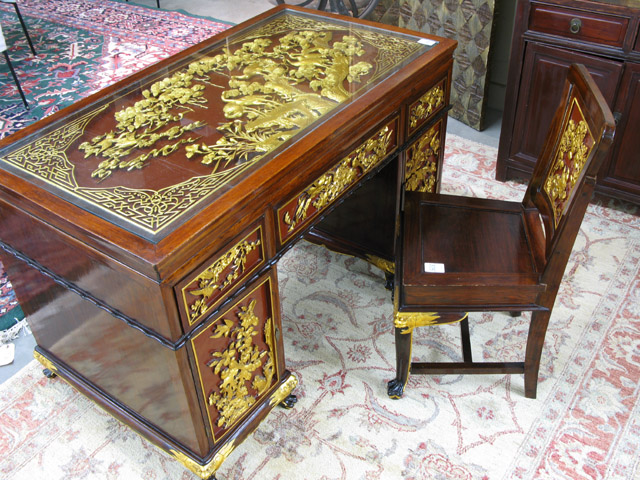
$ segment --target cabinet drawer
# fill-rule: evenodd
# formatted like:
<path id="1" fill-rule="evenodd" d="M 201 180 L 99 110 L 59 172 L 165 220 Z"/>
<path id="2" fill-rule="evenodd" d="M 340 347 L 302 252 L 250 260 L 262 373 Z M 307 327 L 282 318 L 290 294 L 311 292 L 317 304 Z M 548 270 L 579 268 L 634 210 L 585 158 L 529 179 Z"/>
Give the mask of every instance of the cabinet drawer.
<path id="1" fill-rule="evenodd" d="M 602 14 L 552 6 L 533 4 L 529 24 L 530 30 L 561 36 L 569 39 L 596 43 L 622 48 L 629 23 L 628 18 Z"/>

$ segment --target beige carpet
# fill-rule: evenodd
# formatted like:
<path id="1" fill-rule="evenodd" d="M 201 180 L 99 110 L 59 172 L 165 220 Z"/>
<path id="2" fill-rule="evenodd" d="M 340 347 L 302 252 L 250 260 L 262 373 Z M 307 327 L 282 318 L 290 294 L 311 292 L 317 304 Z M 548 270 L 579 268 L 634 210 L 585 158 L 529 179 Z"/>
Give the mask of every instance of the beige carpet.
<path id="1" fill-rule="evenodd" d="M 537 400 L 524 399 L 522 376 L 411 377 L 403 400 L 392 401 L 386 397 L 386 382 L 395 375 L 391 300 L 378 271 L 364 262 L 305 243 L 298 244 L 279 264 L 287 363 L 299 378 L 298 405 L 292 410 L 275 409 L 257 431 L 235 450 L 217 474 L 220 480 L 307 479 L 311 480 L 442 479 L 631 479 L 640 476 L 640 401 L 640 218 L 616 209 L 592 205 L 572 255 L 550 325 L 541 368 Z M 61 380 L 43 378 L 35 361 L 0 388 L 0 477 L 4 479 L 194 479 L 194 475 L 75 392 Z M 449 136 L 443 192 L 520 199 L 525 187 L 493 181 L 496 150 Z M 471 316 L 476 358 L 519 358 L 524 348 L 527 318 L 515 319 L 503 314 Z M 457 327 L 418 328 L 414 356 L 457 358 Z"/>

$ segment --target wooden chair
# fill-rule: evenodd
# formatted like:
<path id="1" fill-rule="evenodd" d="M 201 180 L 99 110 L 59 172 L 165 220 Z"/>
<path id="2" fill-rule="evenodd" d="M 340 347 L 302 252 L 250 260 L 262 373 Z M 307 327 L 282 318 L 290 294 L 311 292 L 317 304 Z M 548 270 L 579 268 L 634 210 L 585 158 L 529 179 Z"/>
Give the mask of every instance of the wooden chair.
<path id="1" fill-rule="evenodd" d="M 399 399 L 404 391 L 410 369 L 413 374 L 453 374 L 524 373 L 526 398 L 535 398 L 540 359 L 548 323 L 563 274 L 595 185 L 596 176 L 615 133 L 614 119 L 602 95 L 583 65 L 571 65 L 561 103 L 556 112 L 545 143 L 522 203 L 405 191 L 402 225 L 398 246 L 394 299 L 397 376 L 388 384 L 388 395 Z M 472 362 L 468 319 L 464 313 L 474 311 L 532 312 L 524 362 Z M 463 356 L 462 362 L 436 363 L 411 363 L 412 330 L 417 327 L 450 323 L 460 321 Z"/>

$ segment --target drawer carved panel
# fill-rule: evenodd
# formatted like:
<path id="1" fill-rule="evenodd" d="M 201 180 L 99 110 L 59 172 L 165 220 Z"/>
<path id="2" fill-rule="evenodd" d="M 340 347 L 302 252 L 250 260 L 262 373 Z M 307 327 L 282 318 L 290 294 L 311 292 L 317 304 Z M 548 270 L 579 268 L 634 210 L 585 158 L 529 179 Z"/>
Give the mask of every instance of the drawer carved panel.
<path id="1" fill-rule="evenodd" d="M 445 104 L 445 97 L 446 79 L 444 79 L 429 90 L 410 106 L 409 111 L 409 135 L 411 135 L 443 108 Z"/>
<path id="2" fill-rule="evenodd" d="M 310 185 L 280 208 L 277 213 L 280 243 L 284 243 L 291 238 L 332 203 L 357 183 L 360 179 L 377 166 L 396 149 L 398 141 L 397 128 L 399 119 L 395 118 L 343 159 L 333 168 L 318 178 Z"/>
<path id="3" fill-rule="evenodd" d="M 439 181 L 441 174 L 444 142 L 442 136 L 444 131 L 442 119 L 424 133 L 407 149 L 405 165 L 405 190 L 410 191 L 414 191 L 436 193 L 439 189 Z"/>
<path id="4" fill-rule="evenodd" d="M 275 296 L 273 279 L 269 276 L 223 314 L 219 315 L 214 321 L 191 340 L 200 383 L 206 404 L 208 418 L 214 442 L 218 442 L 266 396 L 279 379 L 279 362 L 276 344 L 276 316 L 274 312 Z"/>
<path id="5" fill-rule="evenodd" d="M 221 302 L 229 291 L 265 263 L 265 250 L 264 231 L 263 227 L 259 226 L 226 251 L 217 255 L 213 261 L 208 262 L 180 288 L 181 308 L 183 316 L 187 319 L 189 326 L 193 325 L 205 316 L 214 307 Z"/>

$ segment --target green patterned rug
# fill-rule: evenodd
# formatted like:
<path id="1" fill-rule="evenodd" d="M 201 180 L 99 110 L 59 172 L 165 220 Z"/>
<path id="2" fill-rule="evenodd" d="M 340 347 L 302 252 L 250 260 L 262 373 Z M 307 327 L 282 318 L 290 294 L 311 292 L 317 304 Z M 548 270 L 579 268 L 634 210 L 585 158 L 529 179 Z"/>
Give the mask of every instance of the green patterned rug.
<path id="1" fill-rule="evenodd" d="M 21 0 L 19 6 L 38 55 L 33 57 L 12 5 L 0 4 L 0 19 L 9 48 L 8 52 L 30 106 L 30 110 L 25 110 L 6 64 L 0 66 L 0 139 L 73 103 L 77 100 L 105 87 L 142 68 L 154 63 L 226 29 L 231 25 L 216 20 L 191 16 L 181 12 L 164 10 L 111 0 Z"/>

